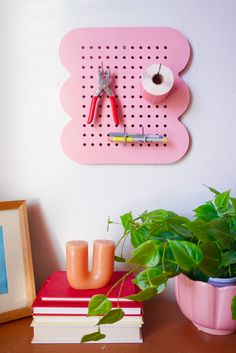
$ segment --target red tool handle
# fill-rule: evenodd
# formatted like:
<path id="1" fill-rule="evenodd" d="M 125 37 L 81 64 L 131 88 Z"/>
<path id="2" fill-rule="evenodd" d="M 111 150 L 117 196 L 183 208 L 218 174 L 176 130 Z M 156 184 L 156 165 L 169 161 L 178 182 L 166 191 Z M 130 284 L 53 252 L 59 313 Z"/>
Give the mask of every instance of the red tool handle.
<path id="1" fill-rule="evenodd" d="M 115 98 L 114 96 L 110 96 L 109 99 L 110 97 L 111 106 L 113 117 L 113 119 L 116 125 L 119 125 L 119 120 L 117 112 L 117 108 Z"/>
<path id="2" fill-rule="evenodd" d="M 99 96 L 94 96 L 91 101 L 90 109 L 89 114 L 89 116 L 87 122 L 89 124 L 93 121 L 95 110 L 98 97 Z"/>

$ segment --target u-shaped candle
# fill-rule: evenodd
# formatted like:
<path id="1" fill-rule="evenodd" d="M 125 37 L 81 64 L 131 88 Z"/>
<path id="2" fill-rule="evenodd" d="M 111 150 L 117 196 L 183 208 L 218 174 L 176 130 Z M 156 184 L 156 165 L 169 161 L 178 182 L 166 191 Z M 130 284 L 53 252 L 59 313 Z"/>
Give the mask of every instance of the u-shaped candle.
<path id="1" fill-rule="evenodd" d="M 109 282 L 112 276 L 114 269 L 114 264 L 115 242 L 110 240 L 94 240 L 93 251 L 92 271 L 89 273 L 88 266 L 88 242 L 83 240 L 74 240 L 66 243 L 66 251 L 67 273 L 67 278 L 69 283 L 72 288 L 79 289 L 91 289 L 100 288 L 106 286 Z"/>

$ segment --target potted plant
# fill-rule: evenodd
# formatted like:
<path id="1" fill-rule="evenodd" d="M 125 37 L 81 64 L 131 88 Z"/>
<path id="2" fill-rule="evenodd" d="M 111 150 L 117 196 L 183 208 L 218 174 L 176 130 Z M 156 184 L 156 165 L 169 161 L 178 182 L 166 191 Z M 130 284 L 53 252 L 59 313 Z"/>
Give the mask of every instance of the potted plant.
<path id="1" fill-rule="evenodd" d="M 231 319 L 231 302 L 236 293 L 236 280 L 231 278 L 236 277 L 236 199 L 230 196 L 230 191 L 219 192 L 213 188 L 209 188 L 213 195 L 213 199 L 194 209 L 194 219 L 190 220 L 173 212 L 161 209 L 149 212 L 145 212 L 134 219 L 131 212 L 124 214 L 120 218 L 124 231 L 117 244 L 115 260 L 121 262 L 126 262 L 135 266 L 129 271 L 136 273 L 134 282 L 140 289 L 139 293 L 128 298 L 138 301 L 148 300 L 164 290 L 169 278 L 175 277 L 175 285 L 176 297 L 182 311 L 200 330 L 216 334 L 226 334 L 236 330 L 236 322 Z M 121 308 L 113 309 L 109 300 L 106 296 L 98 295 L 91 298 L 89 305 L 89 315 L 103 315 L 98 324 L 98 331 L 83 337 L 82 341 L 98 340 L 104 337 L 100 330 L 100 325 L 113 323 L 120 320 L 124 315 Z M 128 238 L 134 248 L 129 259 L 125 259 L 123 255 L 124 246 Z M 236 317 L 236 298 L 233 307 Z M 226 286 L 220 282 L 226 281 Z M 109 220 L 109 224 L 114 223 Z M 228 278 L 231 283 L 227 283 Z"/>
<path id="2" fill-rule="evenodd" d="M 229 334 L 236 330 L 236 321 L 233 321 L 231 310 L 235 310 L 234 319 L 236 318 L 236 308 L 232 301 L 236 293 L 236 199 L 230 196 L 230 191 L 220 193 L 211 187 L 210 189 L 214 194 L 213 200 L 207 202 L 194 210 L 195 216 L 195 220 L 188 224 L 187 227 L 199 241 L 198 244 L 203 253 L 203 259 L 199 265 L 199 269 L 203 274 L 207 276 L 207 283 L 200 281 L 195 281 L 182 274 L 175 278 L 175 289 L 177 301 L 182 311 L 194 324 L 199 329 L 206 332 L 219 335 Z"/>

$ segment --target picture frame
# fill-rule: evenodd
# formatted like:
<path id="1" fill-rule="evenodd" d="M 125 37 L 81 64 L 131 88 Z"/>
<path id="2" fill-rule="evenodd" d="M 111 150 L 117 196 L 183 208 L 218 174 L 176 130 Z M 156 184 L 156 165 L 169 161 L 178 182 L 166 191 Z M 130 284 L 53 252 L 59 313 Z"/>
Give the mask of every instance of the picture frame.
<path id="1" fill-rule="evenodd" d="M 30 240 L 26 202 L 22 199 L 17 201 L 10 201 L 0 202 L 0 323 L 5 322 L 32 315 L 31 305 L 35 297 L 35 285 Z"/>

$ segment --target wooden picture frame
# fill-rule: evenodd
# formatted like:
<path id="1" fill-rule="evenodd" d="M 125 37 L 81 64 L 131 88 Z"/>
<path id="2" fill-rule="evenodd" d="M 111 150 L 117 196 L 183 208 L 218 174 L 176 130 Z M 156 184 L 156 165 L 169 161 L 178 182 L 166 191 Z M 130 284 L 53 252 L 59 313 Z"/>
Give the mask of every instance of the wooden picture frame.
<path id="1" fill-rule="evenodd" d="M 12 201 L 0 202 L 0 323 L 9 321 L 32 315 L 31 305 L 35 297 L 35 286 L 32 259 L 26 203 L 23 199 L 18 201 Z"/>

